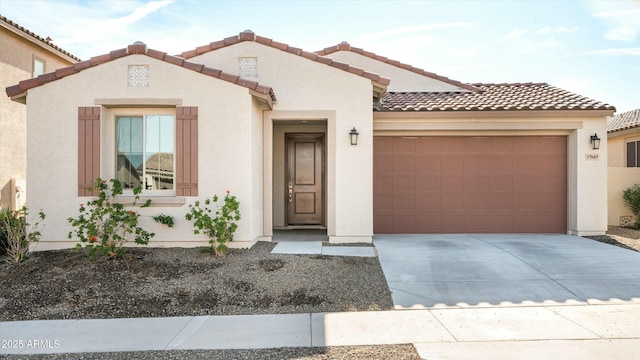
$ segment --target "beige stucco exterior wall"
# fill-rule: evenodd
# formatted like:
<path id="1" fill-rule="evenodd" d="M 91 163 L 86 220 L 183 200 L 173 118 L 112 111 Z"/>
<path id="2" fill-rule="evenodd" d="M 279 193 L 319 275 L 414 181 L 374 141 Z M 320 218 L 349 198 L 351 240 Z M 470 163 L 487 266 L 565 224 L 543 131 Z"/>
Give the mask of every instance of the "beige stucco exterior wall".
<path id="1" fill-rule="evenodd" d="M 198 106 L 199 155 L 199 197 L 171 197 L 179 203 L 171 206 L 154 206 L 141 210 L 141 225 L 156 234 L 152 246 L 206 246 L 206 239 L 201 235 L 194 235 L 192 225 L 184 219 L 188 206 L 197 199 L 203 200 L 216 194 L 223 196 L 228 188 L 240 201 L 242 217 L 232 247 L 247 247 L 261 237 L 261 214 L 253 213 L 260 208 L 261 178 L 261 158 L 254 152 L 262 145 L 253 143 L 255 134 L 261 133 L 259 120 L 260 105 L 253 101 L 248 89 L 141 55 L 131 55 L 30 90 L 27 98 L 29 143 L 27 184 L 30 194 L 27 205 L 34 209 L 43 209 L 48 216 L 44 223 L 42 240 L 38 245 L 39 250 L 67 247 L 75 243 L 67 241 L 67 233 L 72 229 L 65 219 L 77 215 L 78 204 L 87 202 L 88 197 L 77 197 L 77 107 L 116 102 L 122 102 L 122 107 L 102 106 L 101 131 L 101 173 L 104 178 L 114 177 L 115 169 L 114 115 L 125 110 L 128 101 L 159 104 L 166 103 L 170 109 L 178 102 L 181 106 Z M 149 65 L 149 87 L 127 87 L 127 65 Z M 174 216 L 175 227 L 170 229 L 153 221 L 151 217 L 160 213 Z M 163 198 L 154 198 L 156 205 L 161 205 Z M 131 112 L 145 110 L 135 107 Z"/>
<path id="2" fill-rule="evenodd" d="M 438 136 L 516 136 L 561 135 L 567 136 L 568 141 L 567 158 L 567 233 L 577 235 L 589 235 L 604 234 L 607 229 L 607 163 L 606 159 L 607 145 L 603 140 L 599 150 L 592 150 L 589 137 L 597 132 L 602 137 L 606 132 L 606 123 L 605 118 L 610 113 L 550 112 L 498 112 L 494 113 L 478 112 L 468 112 L 466 117 L 459 117 L 463 113 L 436 114 L 423 115 L 419 114 L 374 113 L 374 135 L 393 136 L 405 135 Z M 595 156 L 586 155 L 597 155 L 597 160 L 589 160 Z"/>
<path id="3" fill-rule="evenodd" d="M 44 49 L 37 41 L 33 42 L 26 39 L 9 30 L 0 24 L 0 87 L 2 91 L 0 98 L 0 208 L 9 208 L 11 204 L 11 197 L 18 195 L 18 207 L 26 197 L 26 193 L 14 194 L 10 191 L 10 182 L 11 178 L 22 179 L 26 178 L 26 106 L 10 100 L 5 93 L 5 88 L 16 84 L 21 81 L 32 77 L 32 65 L 34 56 L 45 61 L 45 71 L 52 71 L 72 64 L 72 62 Z"/>
<path id="4" fill-rule="evenodd" d="M 640 168 L 626 168 L 626 143 L 629 141 L 636 141 L 640 140 L 640 133 L 637 128 L 632 130 L 624 131 L 610 135 L 607 140 L 608 154 L 608 226 L 620 226 L 621 216 L 633 216 L 631 212 L 624 204 L 622 196 L 623 191 L 636 184 L 640 184 Z"/>
<path id="5" fill-rule="evenodd" d="M 264 137 L 265 178 L 264 236 L 269 239 L 274 222 L 274 209 L 273 203 L 276 199 L 273 188 L 279 185 L 274 182 L 273 163 L 274 150 L 273 122 L 308 120 L 327 121 L 326 187 L 327 231 L 331 242 L 370 242 L 372 235 L 372 163 L 372 85 L 370 80 L 302 57 L 253 42 L 243 42 L 195 57 L 188 60 L 238 75 L 238 57 L 256 57 L 258 61 L 258 82 L 272 87 L 278 97 L 272 111 L 264 112 Z M 359 146 L 350 146 L 348 133 L 355 126 L 360 133 Z"/>
<path id="6" fill-rule="evenodd" d="M 338 51 L 324 56 L 340 62 L 346 63 L 351 65 L 382 76 L 391 80 L 387 90 L 390 92 L 400 92 L 404 91 L 415 92 L 447 92 L 451 91 L 464 92 L 469 90 L 435 79 L 395 66 L 349 51 Z"/>

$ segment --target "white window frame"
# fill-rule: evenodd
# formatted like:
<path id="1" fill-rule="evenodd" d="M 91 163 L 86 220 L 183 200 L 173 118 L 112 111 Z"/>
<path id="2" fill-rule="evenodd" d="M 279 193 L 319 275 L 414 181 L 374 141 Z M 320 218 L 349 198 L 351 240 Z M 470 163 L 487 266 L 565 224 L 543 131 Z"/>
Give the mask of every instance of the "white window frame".
<path id="1" fill-rule="evenodd" d="M 176 194 L 176 158 L 175 160 L 176 144 L 175 134 L 176 128 L 176 113 L 175 108 L 158 107 L 160 108 L 124 108 L 110 109 L 108 116 L 109 122 L 106 136 L 113 140 L 108 142 L 110 146 L 105 152 L 109 159 L 105 159 L 109 168 L 108 173 L 112 174 L 112 178 L 117 178 L 117 118 L 122 117 L 141 117 L 145 120 L 146 116 L 155 115 L 168 115 L 173 116 L 173 153 L 174 157 L 173 166 L 173 189 L 159 190 L 143 189 L 140 196 L 166 197 L 170 196 L 175 198 Z M 133 195 L 133 189 L 123 189 L 123 195 L 128 196 Z M 142 141 L 146 141 L 145 136 Z"/>
<path id="2" fill-rule="evenodd" d="M 33 55 L 32 60 L 32 77 L 34 77 L 34 78 L 38 76 L 46 73 L 46 61 L 43 59 L 35 55 Z M 37 62 L 42 64 L 42 72 L 40 73 L 36 73 L 36 66 Z"/>

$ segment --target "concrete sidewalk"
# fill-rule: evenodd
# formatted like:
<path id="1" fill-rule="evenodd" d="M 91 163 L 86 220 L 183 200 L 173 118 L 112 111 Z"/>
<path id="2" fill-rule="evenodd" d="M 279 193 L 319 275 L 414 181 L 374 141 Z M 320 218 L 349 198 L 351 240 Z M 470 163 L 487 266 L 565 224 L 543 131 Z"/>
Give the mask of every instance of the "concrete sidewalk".
<path id="1" fill-rule="evenodd" d="M 95 320 L 63 320 L 0 322 L 1 354 L 23 354 L 206 349 L 245 349 L 291 347 L 316 347 L 357 345 L 414 344 L 422 357 L 428 359 L 476 359 L 480 358 L 503 359 L 575 358 L 586 359 L 619 358 L 640 358 L 640 305 L 636 304 L 606 305 L 464 308 L 448 308 L 419 310 L 238 316 L 212 316 Z"/>

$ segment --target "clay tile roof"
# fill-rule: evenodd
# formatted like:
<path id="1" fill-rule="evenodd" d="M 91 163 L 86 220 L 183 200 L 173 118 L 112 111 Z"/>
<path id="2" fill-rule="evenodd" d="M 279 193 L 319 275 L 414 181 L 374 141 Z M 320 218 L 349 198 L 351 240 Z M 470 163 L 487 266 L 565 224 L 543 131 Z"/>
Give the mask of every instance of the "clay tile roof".
<path id="1" fill-rule="evenodd" d="M 545 110 L 616 110 L 613 106 L 543 83 L 479 84 L 472 84 L 481 91 L 471 92 L 387 92 L 381 100 L 377 111 L 490 111 Z"/>
<path id="2" fill-rule="evenodd" d="M 228 46 L 245 41 L 253 41 L 283 51 L 334 67 L 366 78 L 385 86 L 389 85 L 390 79 L 385 78 L 375 74 L 369 73 L 363 70 L 344 63 L 338 62 L 331 59 L 319 57 L 317 53 L 308 52 L 301 49 L 260 36 L 249 30 L 245 30 L 238 35 L 226 38 L 222 40 L 210 43 L 209 45 L 200 46 L 193 50 L 183 52 L 180 56 L 187 59 Z"/>
<path id="3" fill-rule="evenodd" d="M 612 116 L 607 119 L 607 132 L 610 133 L 614 132 L 633 128 L 640 127 L 640 109 L 633 110 L 622 113 Z"/>
<path id="4" fill-rule="evenodd" d="M 5 23 L 7 27 L 11 27 L 25 34 L 43 44 L 43 46 L 50 47 L 55 50 L 68 57 L 75 61 L 80 61 L 81 59 L 68 52 L 57 46 L 52 43 L 50 38 L 44 38 L 23 27 L 16 23 L 1 15 L 0 16 L 0 23 Z"/>
<path id="5" fill-rule="evenodd" d="M 91 59 L 79 62 L 71 66 L 59 69 L 54 72 L 41 75 L 35 78 L 22 81 L 19 84 L 5 88 L 7 95 L 11 97 L 21 94 L 28 90 L 79 72 L 92 67 L 126 56 L 137 54 L 148 56 L 162 61 L 229 82 L 249 89 L 265 96 L 268 96 L 272 102 L 276 101 L 275 93 L 271 87 L 261 85 L 256 82 L 247 81 L 236 76 L 224 72 L 187 61 L 185 59 L 174 56 L 152 49 L 148 49 L 144 43 L 137 42 L 125 48 L 113 51 L 107 54 L 92 57 Z"/>
<path id="6" fill-rule="evenodd" d="M 396 60 L 392 60 L 374 53 L 366 51 L 360 48 L 353 47 L 348 43 L 343 41 L 339 44 L 334 46 L 328 47 L 315 53 L 321 56 L 329 55 L 329 54 L 340 51 L 350 51 L 375 60 L 394 66 L 431 78 L 471 91 L 479 91 L 479 89 L 472 85 L 463 83 L 431 72 L 402 63 Z"/>

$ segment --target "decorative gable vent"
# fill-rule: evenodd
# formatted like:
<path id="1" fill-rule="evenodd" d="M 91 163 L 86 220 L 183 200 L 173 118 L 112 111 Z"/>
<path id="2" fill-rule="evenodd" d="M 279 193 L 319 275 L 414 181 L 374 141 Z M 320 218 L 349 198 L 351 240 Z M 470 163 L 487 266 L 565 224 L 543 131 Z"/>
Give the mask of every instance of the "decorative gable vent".
<path id="1" fill-rule="evenodd" d="M 149 65 L 130 65 L 128 69 L 128 87 L 149 87 Z"/>
<path id="2" fill-rule="evenodd" d="M 238 59 L 238 73 L 241 78 L 256 79 L 258 78 L 258 59 L 255 57 L 242 57 Z"/>

